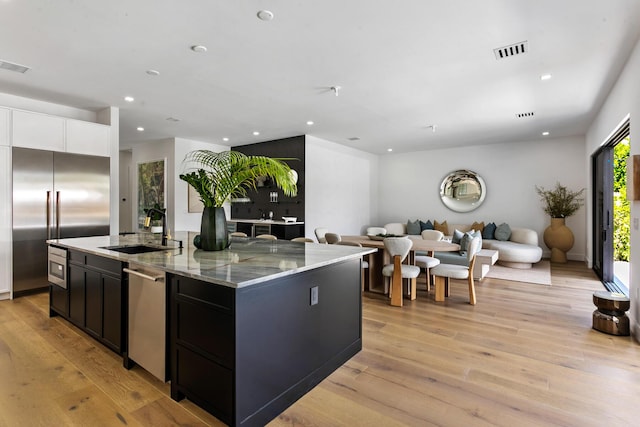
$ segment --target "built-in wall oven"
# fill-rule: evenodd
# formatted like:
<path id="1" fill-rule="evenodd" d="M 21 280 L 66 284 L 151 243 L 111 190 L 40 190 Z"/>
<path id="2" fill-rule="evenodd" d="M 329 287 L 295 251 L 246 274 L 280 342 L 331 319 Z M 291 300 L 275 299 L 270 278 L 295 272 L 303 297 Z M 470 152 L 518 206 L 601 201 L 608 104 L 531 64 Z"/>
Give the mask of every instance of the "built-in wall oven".
<path id="1" fill-rule="evenodd" d="M 67 289 L 67 250 L 49 245 L 48 252 L 48 281 L 52 284 Z"/>

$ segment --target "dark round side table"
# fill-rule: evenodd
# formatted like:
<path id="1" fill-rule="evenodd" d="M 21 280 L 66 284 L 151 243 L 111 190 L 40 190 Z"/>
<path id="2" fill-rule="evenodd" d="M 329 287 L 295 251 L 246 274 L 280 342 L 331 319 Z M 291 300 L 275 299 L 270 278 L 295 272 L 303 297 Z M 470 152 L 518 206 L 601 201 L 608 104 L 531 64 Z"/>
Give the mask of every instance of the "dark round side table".
<path id="1" fill-rule="evenodd" d="M 597 308 L 593 313 L 593 329 L 613 335 L 626 336 L 630 335 L 630 323 L 625 311 L 630 309 L 630 299 L 622 293 L 614 293 L 606 291 L 596 291 L 593 295 L 593 302 Z"/>

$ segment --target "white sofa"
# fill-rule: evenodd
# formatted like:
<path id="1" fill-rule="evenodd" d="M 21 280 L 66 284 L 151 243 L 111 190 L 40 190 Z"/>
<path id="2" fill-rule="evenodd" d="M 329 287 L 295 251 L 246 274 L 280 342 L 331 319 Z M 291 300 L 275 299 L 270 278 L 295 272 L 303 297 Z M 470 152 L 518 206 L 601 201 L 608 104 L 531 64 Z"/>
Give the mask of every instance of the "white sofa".
<path id="1" fill-rule="evenodd" d="M 482 239 L 482 249 L 490 249 L 498 251 L 498 264 L 508 267 L 524 269 L 531 268 L 533 264 L 539 262 L 542 257 L 542 249 L 538 244 L 538 234 L 533 230 L 525 228 L 511 228 L 511 235 L 508 241 L 504 241 L 493 239 Z M 406 223 L 389 223 L 384 226 L 388 233 L 393 234 L 406 234 Z M 471 224 L 447 224 L 448 228 L 447 236 L 452 236 L 455 230 L 466 232 L 471 230 Z M 419 235 L 410 237 L 422 238 Z"/>

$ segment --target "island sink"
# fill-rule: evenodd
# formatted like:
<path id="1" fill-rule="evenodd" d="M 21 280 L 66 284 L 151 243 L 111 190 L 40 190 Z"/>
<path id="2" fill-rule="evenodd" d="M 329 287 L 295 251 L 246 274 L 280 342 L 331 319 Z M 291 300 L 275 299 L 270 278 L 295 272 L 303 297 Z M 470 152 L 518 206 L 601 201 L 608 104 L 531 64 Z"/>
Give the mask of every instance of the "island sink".
<path id="1" fill-rule="evenodd" d="M 105 249 L 118 252 L 129 254 L 137 254 L 151 252 L 167 250 L 169 248 L 161 248 L 145 245 L 121 245 L 119 246 L 111 246 L 101 247 L 101 249 Z"/>

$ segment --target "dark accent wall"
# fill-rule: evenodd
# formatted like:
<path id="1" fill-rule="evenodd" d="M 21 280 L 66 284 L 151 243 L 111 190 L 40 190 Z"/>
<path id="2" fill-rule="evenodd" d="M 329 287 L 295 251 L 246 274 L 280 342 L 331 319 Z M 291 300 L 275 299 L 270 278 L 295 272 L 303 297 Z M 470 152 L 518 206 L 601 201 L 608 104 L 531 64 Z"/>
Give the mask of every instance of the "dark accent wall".
<path id="1" fill-rule="evenodd" d="M 231 219 L 260 219 L 262 211 L 267 214 L 272 210 L 274 214 L 273 219 L 280 219 L 284 216 L 298 217 L 298 221 L 304 221 L 305 201 L 305 135 L 241 146 L 232 147 L 232 151 L 237 151 L 247 155 L 256 155 L 280 158 L 296 158 L 285 162 L 298 173 L 298 194 L 294 197 L 286 197 L 280 189 L 274 184 L 267 182 L 255 191 L 249 190 L 248 195 L 252 202 L 247 203 L 232 203 Z M 270 201 L 270 192 L 278 192 L 278 202 Z"/>

